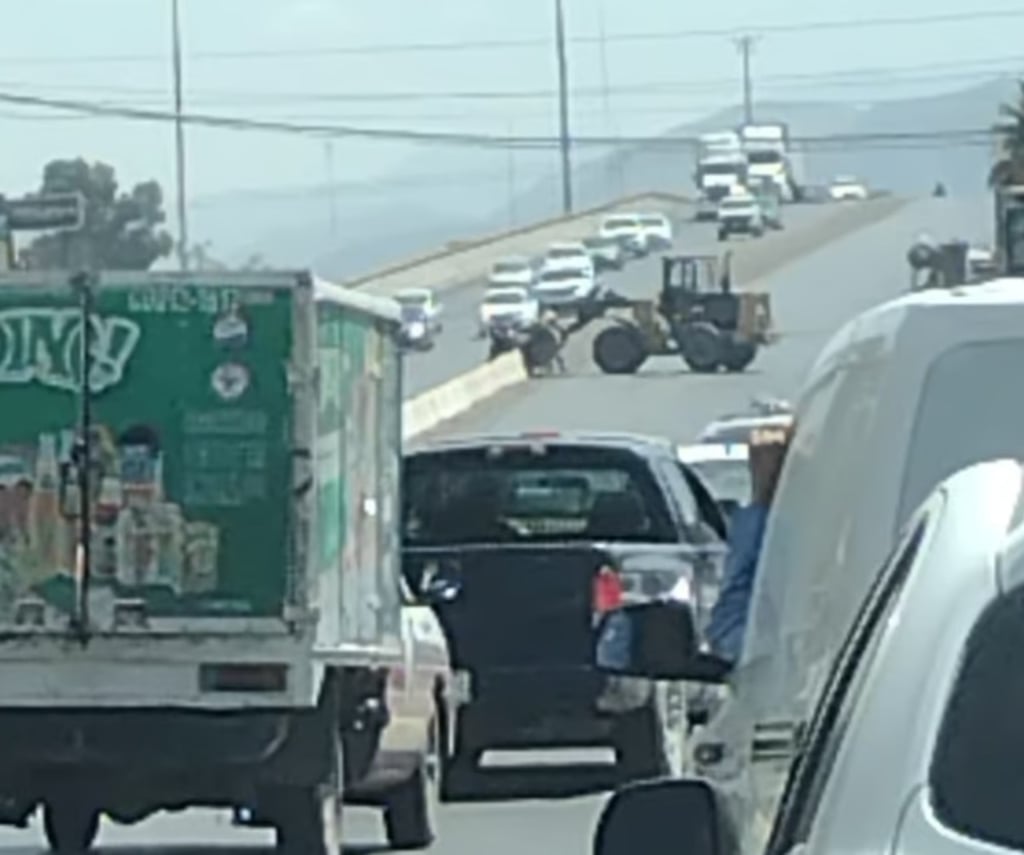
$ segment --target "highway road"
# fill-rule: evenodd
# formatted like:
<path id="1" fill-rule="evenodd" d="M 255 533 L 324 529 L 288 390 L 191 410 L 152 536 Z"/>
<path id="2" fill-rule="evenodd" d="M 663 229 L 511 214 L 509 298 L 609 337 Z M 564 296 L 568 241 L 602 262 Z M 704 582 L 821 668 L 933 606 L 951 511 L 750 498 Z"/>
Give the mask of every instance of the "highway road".
<path id="1" fill-rule="evenodd" d="M 486 360 L 487 342 L 476 338 L 479 303 L 486 286 L 483 279 L 448 290 L 438 291 L 438 296 L 444 307 L 444 329 L 433 352 L 410 354 L 406 361 L 405 397 L 412 397 L 472 369 Z M 841 231 L 849 217 L 858 215 L 837 205 L 810 205 L 787 208 L 784 232 L 770 234 L 757 242 L 739 238 L 728 244 L 736 249 L 737 281 L 742 282 L 747 269 L 760 271 L 767 265 L 773 266 L 807 249 L 808 242 L 823 242 Z M 605 285 L 632 297 L 653 296 L 658 287 L 660 275 L 657 258 L 630 262 L 622 272 L 604 275 Z M 675 222 L 675 244 L 672 253 L 718 254 L 723 246 L 717 242 L 714 223 L 695 223 L 688 212 Z M 544 246 L 537 246 L 538 254 L 544 250 Z M 871 203 L 884 206 L 893 202 Z"/>
<path id="2" fill-rule="evenodd" d="M 915 235 L 925 229 L 936 235 L 989 239 L 987 200 L 943 199 L 909 203 L 884 220 L 843 237 L 826 223 L 834 214 L 822 209 L 793 212 L 790 231 L 744 248 L 746 273 L 772 292 L 778 324 L 787 337 L 762 355 L 748 375 L 690 376 L 675 359 L 656 360 L 633 378 L 604 377 L 594 372 L 582 341 L 569 353 L 570 375 L 533 381 L 497 397 L 446 427 L 445 432 L 520 430 L 533 427 L 635 430 L 689 439 L 716 414 L 746 405 L 751 395 L 767 392 L 793 396 L 812 358 L 833 330 L 856 312 L 903 291 L 909 282 L 904 253 Z M 569 769 L 541 764 L 541 756 L 519 757 L 518 762 L 532 762 L 532 768 L 494 771 L 481 800 L 442 808 L 439 838 L 429 855 L 520 855 L 524 852 L 584 855 L 590 851 L 590 837 L 611 777 L 586 753 L 577 758 L 591 765 Z M 232 829 L 222 815 L 194 810 L 185 814 L 159 816 L 135 827 L 103 826 L 100 842 L 105 852 L 193 855 L 213 849 L 220 855 L 269 851 L 270 833 Z M 379 813 L 361 809 L 346 811 L 347 854 L 383 851 L 383 832 Z M 33 855 L 39 851 L 40 831 L 35 827 L 24 831 L 0 830 L 0 855 Z M 622 277 L 636 287 L 646 287 L 642 264 Z M 812 251 L 799 257 L 793 255 L 798 246 Z M 806 215 L 807 220 L 799 230 L 791 225 Z M 765 275 L 757 277 L 756 264 L 761 264 Z M 463 305 L 473 305 L 468 294 Z"/>

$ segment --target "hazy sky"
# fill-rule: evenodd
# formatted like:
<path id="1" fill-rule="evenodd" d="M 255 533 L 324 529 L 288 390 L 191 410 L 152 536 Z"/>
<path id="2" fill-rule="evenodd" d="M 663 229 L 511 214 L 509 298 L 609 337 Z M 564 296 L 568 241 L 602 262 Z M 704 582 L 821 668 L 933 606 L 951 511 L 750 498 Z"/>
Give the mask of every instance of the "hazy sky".
<path id="1" fill-rule="evenodd" d="M 182 0 L 187 108 L 198 112 L 380 127 L 498 133 L 550 134 L 556 129 L 555 103 L 546 93 L 555 83 L 552 0 Z M 570 36 L 595 37 L 602 13 L 609 38 L 606 69 L 611 92 L 608 105 L 602 98 L 602 53 L 594 42 L 570 45 L 571 84 L 585 90 L 574 99 L 574 131 L 584 134 L 655 132 L 739 100 L 739 57 L 727 34 L 693 33 L 839 20 L 926 16 L 990 10 L 1022 10 L 1022 17 L 907 26 L 763 33 L 753 60 L 758 95 L 791 99 L 892 97 L 964 86 L 1024 66 L 1022 4 L 998 0 L 775 0 L 732 0 L 726 3 L 667 0 L 565 0 Z M 170 109 L 170 0 L 0 0 L 3 20 L 0 91 Z M 4 130 L 0 162 L 0 188 L 12 193 L 30 189 L 48 157 L 81 155 L 113 162 L 126 182 L 152 176 L 173 187 L 173 132 L 170 126 L 76 117 L 0 104 Z M 326 147 L 322 141 L 223 130 L 189 129 L 189 189 L 196 196 L 244 187 L 270 187 L 321 182 L 327 171 Z M 418 154 L 409 144 L 339 142 L 333 146 L 335 176 L 340 181 L 371 178 Z M 385 44 L 473 42 L 484 40 L 539 40 L 526 47 L 349 53 L 338 50 Z M 401 93 L 525 92 L 529 98 L 383 100 L 340 98 Z M 657 33 L 679 37 L 622 39 L 624 35 Z"/>

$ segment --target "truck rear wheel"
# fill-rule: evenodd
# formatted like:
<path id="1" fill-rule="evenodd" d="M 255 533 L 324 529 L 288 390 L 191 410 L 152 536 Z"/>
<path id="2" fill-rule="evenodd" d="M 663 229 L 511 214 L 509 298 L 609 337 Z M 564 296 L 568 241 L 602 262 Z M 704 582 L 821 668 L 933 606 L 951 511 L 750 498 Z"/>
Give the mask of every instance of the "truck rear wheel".
<path id="1" fill-rule="evenodd" d="M 646 360 L 648 354 L 642 337 L 636 329 L 627 326 L 618 325 L 605 328 L 594 340 L 592 357 L 601 371 L 607 374 L 635 374 Z"/>
<path id="2" fill-rule="evenodd" d="M 341 843 L 341 798 L 331 787 L 321 788 L 302 787 L 293 789 L 281 797 L 275 817 L 277 850 L 281 855 L 338 855 Z"/>
<path id="3" fill-rule="evenodd" d="M 90 850 L 98 833 L 100 816 L 99 811 L 80 801 L 71 799 L 45 803 L 43 811 L 43 826 L 46 839 L 51 851 L 60 855 L 83 855 Z"/>
<path id="4" fill-rule="evenodd" d="M 385 828 L 389 844 L 394 849 L 424 849 L 430 846 L 435 838 L 436 821 L 440 799 L 439 789 L 441 772 L 440 737 L 438 721 L 432 725 L 430 742 L 427 753 L 422 759 L 415 772 L 409 779 L 399 785 L 388 795 L 384 815 Z"/>

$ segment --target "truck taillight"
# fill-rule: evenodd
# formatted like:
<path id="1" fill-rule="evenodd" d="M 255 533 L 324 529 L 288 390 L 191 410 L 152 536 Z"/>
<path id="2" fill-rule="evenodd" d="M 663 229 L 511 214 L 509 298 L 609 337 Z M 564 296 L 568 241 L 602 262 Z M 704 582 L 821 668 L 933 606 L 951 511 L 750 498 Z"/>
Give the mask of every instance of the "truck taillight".
<path id="1" fill-rule="evenodd" d="M 602 566 L 595 577 L 593 584 L 593 611 L 597 614 L 603 614 L 619 607 L 623 604 L 624 592 L 622 581 L 619 575 L 612 567 Z"/>

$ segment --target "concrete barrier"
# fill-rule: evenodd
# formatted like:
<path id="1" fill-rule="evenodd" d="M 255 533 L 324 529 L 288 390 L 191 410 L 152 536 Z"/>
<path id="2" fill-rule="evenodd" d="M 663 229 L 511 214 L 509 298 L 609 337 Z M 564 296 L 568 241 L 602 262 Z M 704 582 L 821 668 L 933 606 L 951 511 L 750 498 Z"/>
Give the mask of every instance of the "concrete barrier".
<path id="1" fill-rule="evenodd" d="M 347 287 L 356 288 L 381 296 L 392 296 L 401 289 L 411 287 L 428 287 L 441 290 L 483 277 L 497 258 L 509 255 L 536 255 L 547 242 L 580 238 L 595 231 L 603 217 L 612 212 L 639 210 L 673 214 L 690 202 L 687 198 L 673 194 L 652 192 L 628 197 L 574 215 L 532 224 L 526 227 L 469 241 L 403 262 L 345 283 Z"/>
<path id="2" fill-rule="evenodd" d="M 402 437 L 405 442 L 466 411 L 476 404 L 509 387 L 526 380 L 528 376 L 520 353 L 516 351 L 506 354 L 403 403 L 403 422 Z"/>

